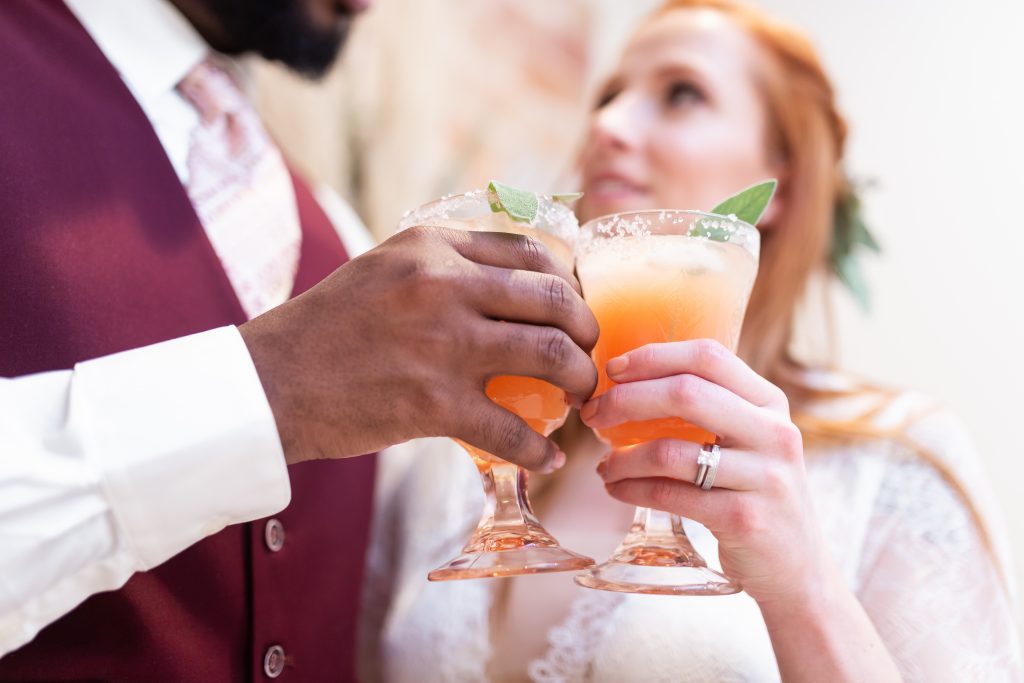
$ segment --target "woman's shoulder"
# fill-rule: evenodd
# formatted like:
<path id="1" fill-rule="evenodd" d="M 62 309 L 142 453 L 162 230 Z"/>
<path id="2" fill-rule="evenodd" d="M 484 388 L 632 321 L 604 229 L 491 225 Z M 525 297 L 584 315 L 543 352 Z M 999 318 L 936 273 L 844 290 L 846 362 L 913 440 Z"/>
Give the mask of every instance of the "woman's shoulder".
<path id="1" fill-rule="evenodd" d="M 874 442 L 881 448 L 889 449 L 895 444 L 918 449 L 926 448 L 935 456 L 950 465 L 957 463 L 967 464 L 977 458 L 965 425 L 956 412 L 941 400 L 925 392 L 911 388 L 887 386 L 847 371 L 817 368 L 794 371 L 787 377 L 794 419 L 810 439 L 831 437 L 836 440 Z"/>
<path id="2" fill-rule="evenodd" d="M 850 470 L 874 468 L 876 482 L 874 509 L 896 519 L 908 520 L 933 540 L 939 527 L 949 526 L 978 537 L 995 555 L 1005 574 L 1008 563 L 1007 539 L 984 462 L 964 421 L 950 406 L 926 392 L 914 389 L 886 387 L 844 371 L 830 370 L 806 370 L 801 377 L 803 392 L 794 410 L 794 419 L 804 433 L 810 465 L 816 455 Z"/>
<path id="3" fill-rule="evenodd" d="M 901 481 L 900 487 L 881 487 L 879 493 L 898 493 L 904 499 L 913 498 L 911 481 L 938 494 L 946 492 L 974 509 L 978 501 L 991 498 L 984 464 L 964 422 L 951 407 L 928 393 L 914 389 L 884 386 L 842 370 L 803 370 L 793 406 L 793 419 L 802 431 L 809 463 L 819 460 L 841 464 L 843 470 L 872 469 L 879 481 Z"/>

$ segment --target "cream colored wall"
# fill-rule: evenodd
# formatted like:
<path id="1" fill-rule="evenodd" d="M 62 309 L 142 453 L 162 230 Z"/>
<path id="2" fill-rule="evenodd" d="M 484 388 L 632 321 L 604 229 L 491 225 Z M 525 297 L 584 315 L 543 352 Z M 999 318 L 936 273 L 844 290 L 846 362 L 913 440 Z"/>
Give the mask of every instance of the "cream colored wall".
<path id="1" fill-rule="evenodd" d="M 955 408 L 968 424 L 985 461 L 1010 530 L 1019 587 L 1024 585 L 1024 442 L 1016 431 L 1024 406 L 1024 202 L 1024 121 L 1024 4 L 1016 0 L 975 0 L 971 3 L 929 0 L 860 0 L 846 3 L 811 0 L 764 0 L 761 4 L 806 27 L 814 37 L 838 86 L 841 103 L 852 125 L 848 159 L 854 174 L 878 183 L 865 197 L 867 213 L 885 249 L 883 256 L 865 263 L 875 299 L 871 316 L 864 317 L 847 296 L 839 296 L 837 308 L 841 358 L 845 366 L 889 383 L 926 390 Z"/>
<path id="2" fill-rule="evenodd" d="M 592 3 L 585 0 L 381 0 L 359 23 L 340 65 L 318 89 L 301 83 L 278 68 L 257 65 L 256 92 L 281 141 L 305 161 L 307 170 L 341 188 L 379 238 L 390 234 L 404 210 L 444 194 L 479 187 L 490 178 L 551 190 L 566 190 L 564 172 L 571 166 L 585 106 L 589 27 L 594 19 Z"/>
<path id="3" fill-rule="evenodd" d="M 1024 4 L 1018 0 L 860 0 L 851 3 L 814 0 L 763 0 L 762 5 L 808 28 L 821 49 L 851 123 L 850 168 L 858 176 L 875 180 L 878 186 L 865 196 L 867 213 L 885 247 L 885 255 L 866 264 L 875 297 L 874 313 L 865 318 L 841 292 L 837 303 L 841 358 L 846 366 L 889 384 L 922 388 L 952 405 L 965 418 L 982 452 L 1007 519 L 1017 559 L 1018 583 L 1024 584 L 1024 450 L 1015 428 L 1024 404 L 1024 201 L 1024 41 Z M 329 181 L 351 199 L 379 235 L 386 235 L 403 210 L 439 193 L 467 188 L 492 175 L 538 187 L 555 187 L 572 157 L 587 85 L 616 52 L 632 22 L 654 4 L 651 0 L 487 0 L 380 0 L 354 36 L 343 64 L 319 87 L 299 85 L 278 70 L 257 67 L 256 87 L 277 135 L 313 175 Z M 512 26 L 501 37 L 493 31 L 495 25 Z"/>

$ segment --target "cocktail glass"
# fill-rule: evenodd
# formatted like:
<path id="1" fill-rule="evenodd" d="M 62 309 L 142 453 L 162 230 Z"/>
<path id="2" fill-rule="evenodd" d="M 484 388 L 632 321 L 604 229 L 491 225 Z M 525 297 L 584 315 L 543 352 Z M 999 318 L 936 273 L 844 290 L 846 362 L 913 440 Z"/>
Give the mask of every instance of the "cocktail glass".
<path id="1" fill-rule="evenodd" d="M 755 227 L 734 218 L 692 211 L 660 210 L 614 214 L 593 220 L 584 225 L 576 245 L 576 266 L 585 297 L 600 325 L 600 338 L 592 354 L 600 375 L 595 397 L 616 386 L 606 374 L 608 360 L 647 344 L 711 338 L 733 350 L 737 347 L 744 314 L 757 271 L 759 252 L 759 234 Z M 740 591 L 740 587 L 719 572 L 710 569 L 686 536 L 679 515 L 638 507 L 628 535 L 609 560 L 578 575 L 575 582 L 587 587 L 620 592 L 695 595 L 723 595 Z M 678 417 L 631 422 L 597 431 L 598 438 L 617 449 L 665 438 L 681 439 L 702 444 L 714 444 L 718 437 Z"/>
<path id="2" fill-rule="evenodd" d="M 458 556 L 427 574 L 431 581 L 509 576 L 547 572 L 580 570 L 595 565 L 593 559 L 565 549 L 545 530 L 532 510 L 527 493 L 528 471 L 468 444 L 457 440 L 469 453 L 481 474 L 485 495 L 485 508 L 475 531 Z M 474 231 L 491 231 L 530 235 L 539 240 L 571 269 L 573 261 L 573 245 L 579 230 L 575 216 L 567 205 L 550 197 L 538 196 L 537 216 L 530 222 L 515 220 L 506 212 L 492 210 L 487 191 L 480 190 L 437 200 L 405 214 L 398 229 L 422 225 Z M 564 423 L 569 410 L 564 391 L 540 379 L 516 376 L 498 376 L 489 381 L 485 392 L 495 402 L 524 419 L 532 429 L 547 436 Z"/>

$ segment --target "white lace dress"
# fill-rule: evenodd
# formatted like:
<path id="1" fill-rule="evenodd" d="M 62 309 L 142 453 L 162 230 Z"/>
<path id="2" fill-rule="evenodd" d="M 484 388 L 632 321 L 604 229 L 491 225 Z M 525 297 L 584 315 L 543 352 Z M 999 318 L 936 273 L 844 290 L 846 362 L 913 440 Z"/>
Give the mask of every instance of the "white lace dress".
<path id="1" fill-rule="evenodd" d="M 907 393 L 889 404 L 874 420 L 881 428 L 899 426 L 900 437 L 807 452 L 807 468 L 816 508 L 835 557 L 908 681 L 1022 681 L 1022 664 L 1013 598 L 1002 577 L 1010 575 L 1005 543 L 977 457 L 958 421 L 947 412 L 927 410 L 927 398 Z M 429 583 L 426 572 L 455 556 L 479 517 L 483 500 L 477 473 L 464 451 L 447 440 L 426 440 L 405 445 L 381 458 L 383 470 L 378 486 L 378 510 L 368 568 L 361 647 L 364 682 L 484 682 L 491 650 L 489 615 L 495 581 L 482 580 Z M 767 631 L 755 602 L 744 594 L 712 598 L 685 598 L 618 594 L 581 588 L 566 580 L 566 589 L 575 593 L 569 617 L 549 630 L 547 654 L 525 667 L 537 682 L 779 681 L 779 675 Z M 993 551 L 989 550 L 963 500 L 941 472 L 942 465 L 955 475 L 987 524 Z M 718 569 L 716 540 L 699 524 L 686 526 L 692 542 L 712 566 Z M 921 447 L 936 456 L 940 468 L 920 456 Z M 924 413 L 905 427 L 908 417 Z"/>

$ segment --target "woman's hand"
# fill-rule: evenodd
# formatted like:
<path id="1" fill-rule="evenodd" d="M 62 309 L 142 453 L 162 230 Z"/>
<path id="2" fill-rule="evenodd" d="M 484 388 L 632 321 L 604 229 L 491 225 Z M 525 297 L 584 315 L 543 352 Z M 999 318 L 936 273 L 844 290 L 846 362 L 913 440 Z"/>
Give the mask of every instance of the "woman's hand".
<path id="1" fill-rule="evenodd" d="M 670 438 L 613 451 L 598 469 L 611 496 L 636 505 L 669 511 L 702 522 L 718 538 L 722 569 L 759 603 L 814 599 L 814 592 L 830 590 L 838 574 L 827 551 L 808 492 L 800 432 L 790 419 L 788 402 L 784 393 L 750 368 L 724 346 L 710 339 L 647 345 L 608 362 L 608 375 L 619 385 L 584 405 L 580 415 L 591 428 L 608 428 L 628 421 L 678 417 L 720 436 L 721 458 L 713 489 L 704 491 L 694 485 L 700 444 Z"/>
<path id="2" fill-rule="evenodd" d="M 608 375 L 620 384 L 582 407 L 584 423 L 599 429 L 631 421 L 677 416 L 720 436 L 721 458 L 713 489 L 704 492 L 693 484 L 701 444 L 667 439 L 615 451 L 598 467 L 611 496 L 633 504 L 669 511 L 703 522 L 718 539 L 722 570 L 759 603 L 784 681 L 899 681 L 900 674 L 863 608 L 843 580 L 826 547 L 808 492 L 801 435 L 791 420 L 785 393 L 758 375 L 723 346 L 708 339 L 646 346 L 608 362 Z"/>

